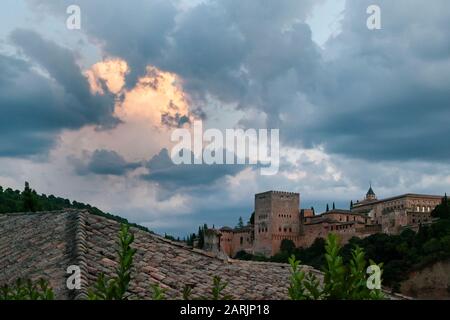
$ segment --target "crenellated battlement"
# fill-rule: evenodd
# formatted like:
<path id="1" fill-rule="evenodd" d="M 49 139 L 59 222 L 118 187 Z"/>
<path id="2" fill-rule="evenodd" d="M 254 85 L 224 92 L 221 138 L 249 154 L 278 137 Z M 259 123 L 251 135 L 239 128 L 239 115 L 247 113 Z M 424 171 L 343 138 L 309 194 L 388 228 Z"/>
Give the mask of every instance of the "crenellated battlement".
<path id="1" fill-rule="evenodd" d="M 263 198 L 268 195 L 289 196 L 300 196 L 300 194 L 299 193 L 283 191 L 276 191 L 272 190 L 270 191 L 269 191 L 261 193 L 255 195 L 255 198 L 260 199 L 258 198 Z"/>

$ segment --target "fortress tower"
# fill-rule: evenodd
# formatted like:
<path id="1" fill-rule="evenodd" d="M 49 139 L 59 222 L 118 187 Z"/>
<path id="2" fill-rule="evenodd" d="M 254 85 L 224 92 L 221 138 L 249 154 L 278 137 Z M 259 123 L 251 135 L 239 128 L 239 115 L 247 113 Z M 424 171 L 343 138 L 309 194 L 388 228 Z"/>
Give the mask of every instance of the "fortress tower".
<path id="1" fill-rule="evenodd" d="M 301 222 L 299 210 L 300 202 L 300 195 L 297 193 L 273 191 L 267 192 L 255 195 L 255 220 L 254 231 L 255 235 L 254 248 L 254 252 L 263 254 L 269 257 L 279 251 L 280 246 L 282 239 L 289 239 L 296 242 L 300 235 Z"/>

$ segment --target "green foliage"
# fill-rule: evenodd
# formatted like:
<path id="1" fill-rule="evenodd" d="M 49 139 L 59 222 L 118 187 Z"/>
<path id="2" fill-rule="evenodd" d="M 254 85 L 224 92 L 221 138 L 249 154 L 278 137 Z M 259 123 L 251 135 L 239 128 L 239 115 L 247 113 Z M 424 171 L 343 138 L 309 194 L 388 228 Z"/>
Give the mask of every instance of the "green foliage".
<path id="1" fill-rule="evenodd" d="M 183 288 L 182 294 L 183 300 L 189 300 L 191 299 L 192 291 L 192 286 L 190 285 L 185 285 Z"/>
<path id="2" fill-rule="evenodd" d="M 299 268 L 300 264 L 300 261 L 295 259 L 295 256 L 291 256 L 289 259 L 289 263 L 291 267 L 291 273 L 290 286 L 288 289 L 288 294 L 291 300 L 316 300 L 320 299 L 321 295 L 320 285 L 319 281 L 316 276 L 310 273 L 306 276 L 304 271 Z"/>
<path id="3" fill-rule="evenodd" d="M 243 218 L 241 217 L 239 217 L 238 223 L 236 227 L 237 228 L 239 229 L 244 227 L 244 225 Z"/>
<path id="4" fill-rule="evenodd" d="M 87 210 L 92 214 L 104 217 L 125 224 L 138 228 L 144 231 L 152 233 L 148 228 L 130 222 L 124 218 L 104 212 L 99 209 L 88 204 L 81 203 L 76 201 L 71 202 L 69 199 L 60 198 L 53 195 L 48 196 L 44 194 L 38 195 L 35 190 L 31 189 L 29 184 L 27 181 L 23 192 L 9 188 L 5 190 L 0 185 L 0 213 L 30 212 L 43 211 L 52 211 L 68 209 L 74 209 Z"/>
<path id="5" fill-rule="evenodd" d="M 447 194 L 445 194 L 440 205 L 439 205 L 433 210 L 432 215 L 433 217 L 437 218 L 446 219 L 450 219 L 450 203 L 448 199 Z"/>
<path id="6" fill-rule="evenodd" d="M 189 235 L 188 236 L 186 240 L 186 244 L 189 246 L 193 246 L 194 245 L 194 241 L 197 237 L 198 236 L 194 233 L 193 233 Z"/>
<path id="7" fill-rule="evenodd" d="M 294 300 L 307 300 L 316 299 L 339 300 L 362 300 L 385 299 L 382 291 L 378 289 L 369 289 L 367 284 L 369 279 L 366 275 L 366 263 L 364 251 L 360 247 L 355 247 L 352 251 L 352 257 L 348 264 L 345 264 L 340 252 L 341 249 L 338 242 L 338 238 L 331 233 L 326 240 L 326 255 L 325 253 L 326 263 L 323 268 L 324 276 L 323 285 L 311 272 L 305 277 L 305 272 L 299 269 L 300 261 L 296 260 L 294 255 L 289 258 L 289 262 L 291 266 L 291 284 L 288 291 L 290 298 Z M 383 265 L 378 265 L 381 271 Z M 371 265 L 375 265 L 372 260 Z"/>
<path id="8" fill-rule="evenodd" d="M 165 293 L 165 289 L 163 289 L 157 284 L 151 286 L 152 292 L 152 300 L 166 300 Z"/>
<path id="9" fill-rule="evenodd" d="M 96 285 L 89 292 L 89 300 L 122 300 L 127 299 L 126 293 L 131 279 L 131 272 L 133 257 L 136 252 L 136 249 L 130 247 L 134 239 L 134 235 L 129 232 L 129 225 L 122 225 L 119 235 L 119 248 L 118 252 L 119 260 L 119 264 L 116 270 L 116 276 L 108 280 L 102 272 L 99 276 Z"/>
<path id="10" fill-rule="evenodd" d="M 15 284 L 16 285 L 11 286 L 5 285 L 0 288 L 0 300 L 54 300 L 54 295 L 53 291 L 48 282 L 42 279 L 35 283 L 28 279 L 29 280 L 18 279 Z"/>
<path id="11" fill-rule="evenodd" d="M 231 295 L 227 295 L 223 293 L 228 284 L 227 282 L 222 282 L 221 278 L 218 276 L 214 276 L 213 279 L 213 285 L 211 295 L 211 299 L 208 300 L 231 300 L 232 296 Z"/>
<path id="12" fill-rule="evenodd" d="M 335 235 L 330 234 L 327 239 L 325 249 L 326 249 L 325 260 L 326 258 L 326 263 L 324 267 L 324 274 L 325 290 L 328 294 L 331 299 L 339 299 L 339 296 L 344 293 L 345 279 L 345 269 L 343 259 L 339 254 L 340 249 Z"/>
<path id="13" fill-rule="evenodd" d="M 293 241 L 288 239 L 283 239 L 280 246 L 280 250 L 283 252 L 285 252 L 290 255 L 289 256 L 293 253 L 295 249 L 295 245 Z"/>
<path id="14" fill-rule="evenodd" d="M 254 225 L 255 213 L 256 212 L 252 212 L 252 213 L 249 220 L 248 224 L 253 225 Z"/>
<path id="15" fill-rule="evenodd" d="M 264 262 L 271 261 L 271 259 L 266 257 L 262 255 L 254 255 L 245 251 L 241 250 L 243 251 L 238 251 L 235 256 L 234 259 L 249 261 L 257 261 Z"/>
<path id="16" fill-rule="evenodd" d="M 206 224 L 202 225 L 204 226 L 200 226 L 199 225 L 197 234 L 194 233 L 189 235 L 188 236 L 186 240 L 186 244 L 190 246 L 194 246 L 194 241 L 197 240 L 198 240 L 197 244 L 197 248 L 202 249 L 203 249 L 204 245 L 205 234 L 207 229 L 208 229 L 208 225 Z"/>
<path id="17" fill-rule="evenodd" d="M 28 182 L 25 182 L 25 185 L 24 190 L 21 194 L 22 202 L 22 207 L 24 212 L 35 212 L 39 210 L 39 205 L 38 203 L 36 191 L 31 189 Z"/>

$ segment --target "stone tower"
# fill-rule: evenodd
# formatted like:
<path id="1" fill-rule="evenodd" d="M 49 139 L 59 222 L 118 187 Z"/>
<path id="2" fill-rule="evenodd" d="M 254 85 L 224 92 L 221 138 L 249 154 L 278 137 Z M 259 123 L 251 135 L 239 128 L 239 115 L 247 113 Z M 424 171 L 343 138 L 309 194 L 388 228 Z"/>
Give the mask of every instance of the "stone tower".
<path id="1" fill-rule="evenodd" d="M 299 237 L 301 225 L 299 209 L 300 203 L 300 195 L 297 193 L 273 191 L 267 192 L 255 195 L 255 224 L 254 228 L 255 236 L 254 249 L 255 253 L 259 253 L 270 256 L 279 251 L 280 246 L 282 239 L 290 239 L 294 241 Z"/>

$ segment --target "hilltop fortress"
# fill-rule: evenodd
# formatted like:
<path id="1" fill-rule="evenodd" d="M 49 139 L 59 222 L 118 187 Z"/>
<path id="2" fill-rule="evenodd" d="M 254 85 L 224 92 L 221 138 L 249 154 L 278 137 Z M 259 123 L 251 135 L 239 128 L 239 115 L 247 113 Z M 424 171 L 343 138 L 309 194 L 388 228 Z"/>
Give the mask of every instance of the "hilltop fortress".
<path id="1" fill-rule="evenodd" d="M 362 238 L 377 233 L 397 234 L 406 228 L 416 229 L 422 224 L 426 224 L 432 221 L 431 212 L 442 200 L 442 196 L 414 194 L 406 194 L 390 198 L 378 200 L 371 186 L 364 199 L 353 204 L 350 210 L 333 209 L 318 215 L 311 209 L 300 209 L 300 193 L 271 191 L 255 195 L 255 202 L 254 223 L 241 228 L 234 228 L 208 229 L 205 235 L 205 250 L 225 253 L 232 258 L 237 252 L 241 251 L 268 256 L 276 254 L 280 249 L 281 242 L 285 239 L 292 240 L 297 247 L 309 247 L 318 238 L 324 238 L 330 233 L 339 234 L 344 243 L 354 237 Z"/>

